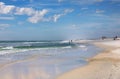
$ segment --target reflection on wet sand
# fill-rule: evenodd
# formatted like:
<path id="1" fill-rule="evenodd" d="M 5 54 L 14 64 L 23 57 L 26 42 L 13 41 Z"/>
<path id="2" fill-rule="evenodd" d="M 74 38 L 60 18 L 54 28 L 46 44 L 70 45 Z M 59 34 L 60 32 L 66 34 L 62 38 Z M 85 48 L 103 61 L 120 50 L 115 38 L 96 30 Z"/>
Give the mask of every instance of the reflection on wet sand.
<path id="1" fill-rule="evenodd" d="M 0 75 L 1 79 L 52 79 L 50 77 L 52 76 L 49 76 L 53 74 L 52 73 L 48 73 L 46 68 L 45 67 L 40 65 L 40 63 L 39 63 L 34 60 L 30 61 L 24 62 L 14 64 L 10 66 L 3 68 L 1 72 L 0 71 Z"/>

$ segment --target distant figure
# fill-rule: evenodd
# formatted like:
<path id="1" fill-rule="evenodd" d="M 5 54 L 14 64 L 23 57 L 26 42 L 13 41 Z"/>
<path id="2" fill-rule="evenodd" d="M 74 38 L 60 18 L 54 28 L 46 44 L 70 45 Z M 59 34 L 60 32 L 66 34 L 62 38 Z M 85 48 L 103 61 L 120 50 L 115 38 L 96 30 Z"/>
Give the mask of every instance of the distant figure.
<path id="1" fill-rule="evenodd" d="M 102 40 L 106 39 L 106 37 L 104 36 L 102 36 Z"/>
<path id="2" fill-rule="evenodd" d="M 119 37 L 116 36 L 112 39 L 115 40 Z"/>
<path id="3" fill-rule="evenodd" d="M 72 39 L 71 42 L 72 44 Z"/>
<path id="4" fill-rule="evenodd" d="M 70 40 L 69 43 L 70 45 L 72 42 L 72 40 Z"/>

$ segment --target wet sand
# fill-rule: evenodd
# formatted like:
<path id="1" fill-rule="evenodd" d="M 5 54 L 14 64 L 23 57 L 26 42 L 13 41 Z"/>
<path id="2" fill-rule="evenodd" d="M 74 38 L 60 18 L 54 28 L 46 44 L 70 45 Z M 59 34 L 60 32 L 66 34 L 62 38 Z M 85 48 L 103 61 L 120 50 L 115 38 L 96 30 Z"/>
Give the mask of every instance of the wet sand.
<path id="1" fill-rule="evenodd" d="M 35 56 L 30 58 L 31 59 L 19 61 L 6 64 L 0 67 L 0 79 L 115 79 L 120 79 L 120 75 L 119 77 L 120 71 L 120 45 L 119 47 L 120 41 L 110 41 L 108 42 L 98 42 L 94 44 L 98 45 L 98 46 L 106 49 L 103 53 L 99 54 L 93 58 L 89 59 L 88 58 L 89 64 L 83 67 L 77 68 L 75 69 L 60 75 L 59 74 L 60 70 L 58 69 L 56 65 L 52 68 L 51 64 L 56 63 L 59 61 L 57 60 L 53 60 L 48 63 L 48 61 L 44 62 L 41 62 L 45 60 L 41 60 L 39 56 Z M 64 60 L 64 59 L 61 59 L 59 62 L 65 61 Z M 44 67 L 46 66 L 42 64 L 48 64 L 47 67 Z M 54 75 L 59 75 L 55 78 L 54 77 L 56 76 Z M 54 70 L 55 72 L 52 71 Z M 52 72 L 47 72 L 50 71 Z M 57 74 L 53 74 L 54 73 L 55 73 Z"/>
<path id="2" fill-rule="evenodd" d="M 60 75 L 55 79 L 120 79 L 120 40 L 115 41 L 101 42 L 94 43 L 96 44 L 96 45 L 100 47 L 105 48 L 105 51 L 104 51 L 96 56 L 90 59 L 89 60 L 88 58 L 89 64 L 83 67 L 77 68 L 66 73 Z"/>

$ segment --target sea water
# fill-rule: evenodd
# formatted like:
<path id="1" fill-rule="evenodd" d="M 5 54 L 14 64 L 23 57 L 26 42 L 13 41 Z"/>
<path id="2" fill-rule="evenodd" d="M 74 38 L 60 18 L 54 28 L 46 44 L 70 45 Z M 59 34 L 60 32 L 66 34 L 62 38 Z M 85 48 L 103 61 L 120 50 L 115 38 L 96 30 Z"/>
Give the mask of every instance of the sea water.
<path id="1" fill-rule="evenodd" d="M 94 56 L 100 52 L 101 50 L 101 49 L 91 44 L 87 43 L 77 43 L 66 41 L 1 41 L 0 44 L 0 64 L 4 64 L 16 62 L 17 61 L 28 60 L 34 57 L 38 57 L 37 61 L 37 69 L 44 69 L 44 73 L 45 72 L 51 77 L 45 78 L 47 77 L 42 77 L 39 79 L 51 79 L 58 75 L 71 70 L 78 67 L 81 67 L 87 64 L 86 58 L 87 59 Z M 17 64 L 17 68 L 18 67 L 22 69 L 20 70 L 26 70 L 30 63 L 35 64 L 34 62 L 30 62 L 28 63 L 24 63 L 25 66 L 23 67 L 22 68 L 20 64 Z M 12 69 L 16 71 L 15 66 L 16 68 L 16 64 Z M 20 71 L 16 72 L 19 73 L 19 72 Z"/>

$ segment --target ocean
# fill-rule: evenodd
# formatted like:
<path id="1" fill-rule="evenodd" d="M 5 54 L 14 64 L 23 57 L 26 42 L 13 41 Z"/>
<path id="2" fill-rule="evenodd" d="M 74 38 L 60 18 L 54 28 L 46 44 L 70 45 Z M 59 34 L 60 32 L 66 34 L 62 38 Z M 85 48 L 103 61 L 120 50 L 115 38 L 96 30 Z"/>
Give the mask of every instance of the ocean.
<path id="1" fill-rule="evenodd" d="M 39 79 L 54 79 L 52 78 L 60 74 L 68 71 L 81 66 L 81 67 L 87 64 L 87 63 L 86 59 L 90 58 L 98 54 L 102 49 L 99 48 L 91 44 L 87 43 L 78 43 L 66 41 L 0 41 L 0 64 L 4 64 L 11 63 L 24 60 L 29 60 L 29 59 L 34 57 L 38 57 L 38 59 L 37 63 L 39 63 L 39 65 L 38 69 L 40 68 L 44 69 L 44 73 L 45 72 L 51 76 L 49 78 L 45 78 L 43 77 Z M 19 64 L 19 68 L 21 67 Z M 27 66 L 26 67 L 27 69 Z M 25 70 L 25 67 L 24 68 Z"/>

